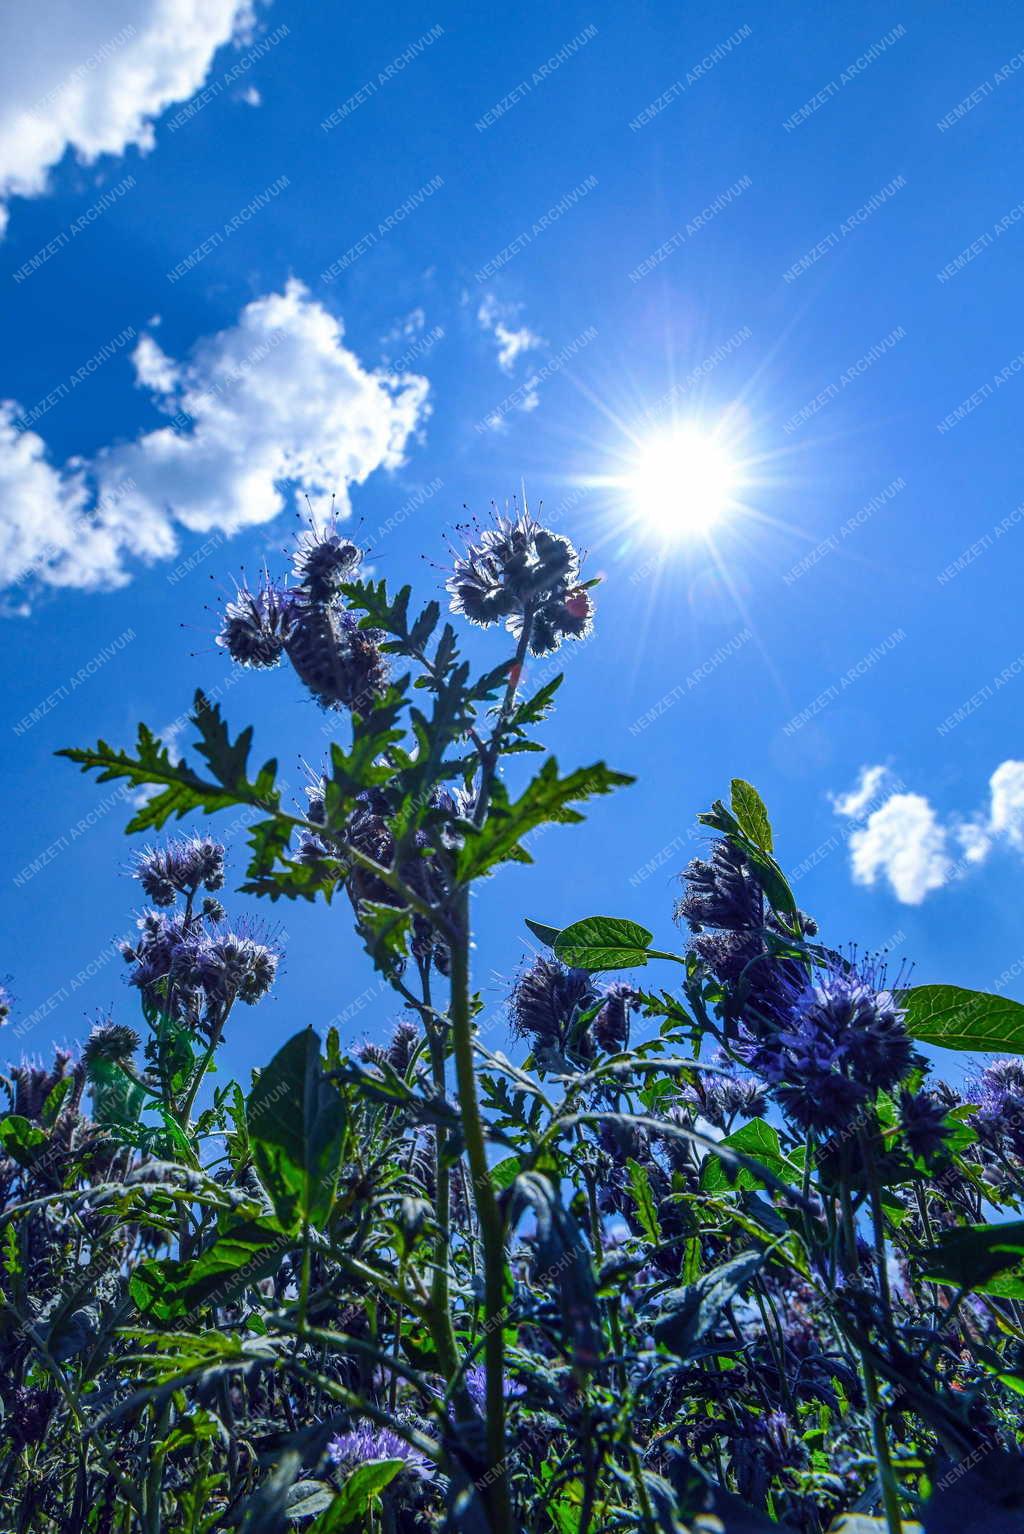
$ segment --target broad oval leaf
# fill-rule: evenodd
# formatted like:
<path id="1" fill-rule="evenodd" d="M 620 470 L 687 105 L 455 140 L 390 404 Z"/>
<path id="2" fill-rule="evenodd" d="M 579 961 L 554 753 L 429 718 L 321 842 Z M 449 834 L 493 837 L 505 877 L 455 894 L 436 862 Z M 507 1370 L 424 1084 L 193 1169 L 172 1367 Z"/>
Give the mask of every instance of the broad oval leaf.
<path id="1" fill-rule="evenodd" d="M 977 1224 L 945 1231 L 935 1245 L 920 1256 L 923 1278 L 1005 1297 L 1024 1298 L 1024 1219 L 996 1224 Z"/>
<path id="2" fill-rule="evenodd" d="M 618 918 L 598 916 L 580 920 L 559 932 L 553 944 L 555 955 L 569 966 L 594 971 L 625 968 L 646 965 L 653 934 L 635 922 Z"/>
<path id="3" fill-rule="evenodd" d="M 325 1223 L 333 1203 L 345 1130 L 345 1108 L 337 1089 L 324 1075 L 320 1055 L 320 1040 L 309 1027 L 290 1039 L 261 1073 L 246 1102 L 246 1117 L 252 1152 L 259 1176 L 273 1203 L 279 1222 L 290 1231 L 302 1220 L 317 1225 Z"/>
<path id="4" fill-rule="evenodd" d="M 335 1530 L 351 1528 L 355 1520 L 365 1514 L 371 1502 L 395 1477 L 406 1465 L 403 1459 L 395 1458 L 370 1461 L 356 1468 L 347 1478 L 339 1492 L 310 1528 L 309 1534 L 334 1534 Z"/>
<path id="5" fill-rule="evenodd" d="M 773 835 L 766 807 L 758 792 L 749 782 L 738 778 L 731 781 L 731 803 L 732 811 L 744 835 L 767 855 L 773 852 Z"/>
<path id="6" fill-rule="evenodd" d="M 1024 1005 L 1005 997 L 948 985 L 927 985 L 912 988 L 901 993 L 901 1001 L 906 1010 L 906 1027 L 911 1036 L 922 1041 L 952 1049 L 976 1051 L 1024 1053 Z"/>

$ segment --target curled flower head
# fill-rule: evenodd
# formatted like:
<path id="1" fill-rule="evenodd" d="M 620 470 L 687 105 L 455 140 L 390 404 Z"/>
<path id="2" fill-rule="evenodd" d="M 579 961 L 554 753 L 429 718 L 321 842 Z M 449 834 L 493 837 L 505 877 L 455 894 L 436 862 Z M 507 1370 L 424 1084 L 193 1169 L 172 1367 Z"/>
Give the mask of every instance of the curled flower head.
<path id="1" fill-rule="evenodd" d="M 593 1022 L 594 1039 L 600 1048 L 609 1053 L 615 1053 L 628 1047 L 630 1011 L 636 994 L 633 988 L 627 982 L 617 981 L 611 983 L 604 994 L 604 1000 Z"/>
<path id="2" fill-rule="evenodd" d="M 884 967 L 871 961 L 849 962 L 836 955 L 830 964 L 798 985 L 785 981 L 789 1002 L 787 1014 L 779 1026 L 746 1046 L 750 1066 L 766 1080 L 786 1113 L 801 1126 L 831 1132 L 846 1127 L 879 1089 L 893 1089 L 919 1060 L 903 1024 L 904 1012 L 894 991 L 886 985 Z"/>
<path id="3" fill-rule="evenodd" d="M 6 986 L 0 984 L 0 1026 L 8 1022 L 13 1005 L 13 1000 Z"/>
<path id="4" fill-rule="evenodd" d="M 211 891 L 223 887 L 225 847 L 210 837 L 193 836 L 173 839 L 162 847 L 146 848 L 137 856 L 134 875 L 155 905 L 165 907 L 173 904 L 178 894 L 193 893 L 201 886 Z"/>
<path id="5" fill-rule="evenodd" d="M 945 1125 L 948 1107 L 937 1094 L 929 1091 L 910 1092 L 904 1089 L 900 1096 L 900 1123 L 905 1141 L 913 1154 L 927 1159 L 941 1148 L 949 1132 Z"/>
<path id="6" fill-rule="evenodd" d="M 299 538 L 293 557 L 293 575 L 298 586 L 315 603 L 327 603 L 337 597 L 343 584 L 352 578 L 361 560 L 361 552 L 355 544 L 340 535 L 334 527 L 305 531 Z"/>
<path id="7" fill-rule="evenodd" d="M 727 838 L 716 841 L 708 858 L 694 858 L 682 873 L 686 888 L 675 909 L 675 918 L 690 927 L 690 948 L 722 986 L 730 989 L 725 1002 L 726 1015 L 733 1018 L 743 1013 L 750 1027 L 758 1032 L 785 1017 L 791 1003 L 791 986 L 802 984 L 803 971 L 792 961 L 773 959 L 766 941 L 766 931 L 782 933 L 779 920 L 764 896 L 761 884 L 744 851 Z M 798 920 L 802 936 L 813 936 L 818 929 L 812 918 L 799 911 Z"/>
<path id="8" fill-rule="evenodd" d="M 84 1082 L 84 1073 L 80 1067 L 72 1067 L 72 1053 L 59 1047 L 55 1049 L 52 1067 L 44 1065 L 39 1058 L 23 1057 L 20 1064 L 10 1067 L 8 1073 L 13 1089 L 11 1095 L 11 1110 L 15 1115 L 37 1122 L 52 1091 L 70 1075 L 74 1078 L 70 1100 L 65 1099 L 62 1107 L 76 1111 Z"/>
<path id="9" fill-rule="evenodd" d="M 355 616 L 336 607 L 309 601 L 297 601 L 293 609 L 285 644 L 287 655 L 299 677 L 323 708 L 330 710 L 342 708 L 364 711 L 386 690 L 388 679 L 388 664 L 380 649 L 381 636 L 377 631 L 361 629 Z"/>
<path id="10" fill-rule="evenodd" d="M 980 1111 L 970 1120 L 983 1142 L 993 1147 L 1003 1142 L 1018 1156 L 1024 1157 L 1024 1058 L 1005 1058 L 992 1061 L 968 1082 L 969 1099 L 977 1103 Z"/>
<path id="11" fill-rule="evenodd" d="M 388 1459 L 401 1459 L 405 1467 L 399 1474 L 425 1481 L 433 1479 L 434 1469 L 431 1459 L 390 1428 L 366 1425 L 335 1435 L 328 1442 L 326 1450 L 328 1459 L 340 1470 L 347 1473 L 367 1463 Z"/>
<path id="12" fill-rule="evenodd" d="M 578 1012 L 593 1006 L 599 999 L 589 974 L 584 970 L 566 967 L 553 957 L 541 954 L 519 975 L 509 1000 L 510 1026 L 517 1036 L 531 1041 L 534 1047 L 560 1050 L 567 1041 L 572 1024 Z"/>
<path id="13" fill-rule="evenodd" d="M 676 905 L 676 918 L 685 920 L 693 931 L 712 928 L 736 931 L 763 925 L 763 900 L 761 888 L 741 851 L 725 838 L 714 843 L 709 859 L 694 858 L 684 871 L 685 893 Z"/>
<path id="14" fill-rule="evenodd" d="M 551 652 L 563 638 L 583 638 L 590 629 L 593 606 L 588 592 L 579 583 L 580 558 L 568 539 L 545 529 L 525 510 L 511 518 L 499 517 L 495 526 L 483 530 L 456 560 L 446 586 L 451 598 L 451 610 L 466 617 L 472 623 L 485 627 L 502 621 L 518 638 L 529 625 L 529 648 L 535 656 Z"/>
<path id="15" fill-rule="evenodd" d="M 237 664 L 251 668 L 264 669 L 277 665 L 283 654 L 292 600 L 290 593 L 266 580 L 256 592 L 245 586 L 239 589 L 234 600 L 227 603 L 221 628 L 216 641 Z"/>
<path id="16" fill-rule="evenodd" d="M 276 976 L 280 955 L 274 947 L 245 933 L 221 930 L 212 934 L 201 931 L 190 936 L 176 957 L 176 975 L 187 989 L 202 989 L 211 1004 L 224 1006 L 237 999 L 248 1005 L 254 1004 L 270 990 Z"/>
<path id="17" fill-rule="evenodd" d="M 82 1051 L 82 1058 L 87 1069 L 100 1062 L 117 1062 L 130 1059 L 139 1047 L 141 1040 L 137 1032 L 129 1026 L 110 1022 L 94 1025 Z"/>
<path id="18" fill-rule="evenodd" d="M 697 1085 L 683 1092 L 683 1100 L 713 1126 L 728 1131 L 736 1118 L 747 1119 L 763 1117 L 767 1110 L 767 1095 L 764 1083 L 754 1076 L 729 1069 L 728 1071 L 702 1072 Z M 725 1067 L 731 1065 L 726 1056 L 719 1054 L 712 1063 Z"/>
<path id="19" fill-rule="evenodd" d="M 159 911 L 146 911 L 138 919 L 139 937 L 132 943 L 122 944 L 121 953 L 131 967 L 130 983 L 139 989 L 148 1004 L 166 1007 L 169 1002 L 169 991 L 172 972 L 178 967 L 180 953 L 189 938 L 183 915 L 169 916 Z M 179 994 L 177 1011 L 181 1009 L 184 998 Z"/>

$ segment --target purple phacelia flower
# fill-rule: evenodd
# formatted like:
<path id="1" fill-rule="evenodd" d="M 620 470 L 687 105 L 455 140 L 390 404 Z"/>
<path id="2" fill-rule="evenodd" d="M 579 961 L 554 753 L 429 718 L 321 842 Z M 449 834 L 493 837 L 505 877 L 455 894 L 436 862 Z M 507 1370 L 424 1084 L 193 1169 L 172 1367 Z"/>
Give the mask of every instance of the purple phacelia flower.
<path id="1" fill-rule="evenodd" d="M 357 617 L 336 607 L 311 601 L 296 601 L 288 626 L 284 647 L 296 673 L 323 708 L 330 710 L 345 708 L 364 713 L 387 688 L 389 674 L 387 661 L 379 647 L 382 636 L 379 631 L 361 629 Z"/>
<path id="2" fill-rule="evenodd" d="M 82 1059 L 87 1069 L 101 1062 L 118 1062 L 131 1059 L 141 1043 L 140 1035 L 129 1026 L 108 1021 L 94 1025 L 82 1050 Z"/>
<path id="3" fill-rule="evenodd" d="M 355 544 L 341 536 L 332 525 L 323 529 L 313 529 L 302 534 L 299 539 L 293 557 L 293 574 L 298 587 L 307 594 L 310 600 L 317 603 L 327 603 L 336 598 L 342 585 L 353 577 L 361 561 L 361 552 Z"/>
<path id="4" fill-rule="evenodd" d="M 764 1083 L 755 1076 L 734 1071 L 728 1058 L 718 1053 L 712 1063 L 723 1068 L 721 1072 L 702 1071 L 696 1084 L 688 1088 L 681 1094 L 683 1102 L 692 1106 L 707 1122 L 720 1129 L 729 1131 L 735 1118 L 749 1119 L 763 1117 L 767 1110 L 767 1095 Z"/>
<path id="5" fill-rule="evenodd" d="M 1016 1155 L 1024 1157 L 1024 1059 L 1018 1058 L 995 1059 L 968 1081 L 969 1100 L 977 1102 L 979 1111 L 969 1120 L 982 1141 L 990 1146 L 1005 1142 Z"/>
<path id="6" fill-rule="evenodd" d="M 855 965 L 837 957 L 825 968 L 806 978 L 800 987 L 787 980 L 789 1003 L 785 1017 L 774 1029 L 747 1043 L 744 1053 L 751 1067 L 768 1083 L 786 1114 L 805 1128 L 832 1131 L 847 1127 L 879 1089 L 893 1089 L 909 1072 L 918 1059 L 903 1024 L 904 1012 L 893 990 L 886 988 L 883 967 L 867 962 Z"/>
<path id="7" fill-rule="evenodd" d="M 254 592 L 244 585 L 225 607 L 223 620 L 216 641 L 238 665 L 264 670 L 276 666 L 282 658 L 293 599 L 290 592 L 267 581 Z"/>
<path id="8" fill-rule="evenodd" d="M 518 638 L 529 624 L 528 647 L 535 656 L 552 652 L 564 638 L 583 638 L 590 631 L 593 609 L 589 593 L 579 582 L 580 558 L 568 539 L 545 529 L 525 510 L 510 518 L 499 516 L 495 526 L 484 529 L 456 560 L 446 586 L 451 598 L 451 609 L 482 628 L 501 622 Z"/>
<path id="9" fill-rule="evenodd" d="M 604 994 L 604 999 L 592 1025 L 595 1042 L 604 1052 L 615 1053 L 628 1048 L 630 1028 L 630 1011 L 637 993 L 627 982 L 617 981 L 610 984 Z"/>
<path id="10" fill-rule="evenodd" d="M 146 848 L 137 855 L 134 875 L 155 905 L 165 907 L 172 905 L 179 894 L 194 894 L 201 886 L 211 891 L 223 887 L 225 847 L 208 836 L 191 836 L 171 840 L 162 847 Z"/>
<path id="11" fill-rule="evenodd" d="M 268 992 L 275 979 L 280 956 L 274 947 L 246 933 L 224 930 L 209 933 L 200 929 L 190 934 L 176 956 L 175 977 L 189 990 L 201 989 L 213 1006 L 227 1006 L 237 999 L 248 1005 L 254 1004 Z"/>
<path id="12" fill-rule="evenodd" d="M 369 1462 L 398 1458 L 404 1462 L 404 1468 L 398 1474 L 411 1476 L 421 1480 L 431 1480 L 434 1474 L 434 1466 L 429 1457 L 391 1429 L 366 1424 L 332 1437 L 327 1443 L 326 1454 L 331 1463 L 343 1472 L 348 1473 Z"/>
<path id="13" fill-rule="evenodd" d="M 948 1105 L 935 1093 L 925 1090 L 913 1093 L 904 1089 L 900 1095 L 900 1123 L 904 1138 L 913 1155 L 927 1159 L 941 1148 L 949 1132 L 945 1124 L 948 1111 Z"/>
<path id="14" fill-rule="evenodd" d="M 539 955 L 518 977 L 509 1000 L 510 1026 L 515 1036 L 530 1040 L 534 1048 L 559 1051 L 565 1045 L 573 1022 L 578 1013 L 596 1004 L 599 998 L 589 974 L 584 970 L 567 967 L 554 957 Z"/>

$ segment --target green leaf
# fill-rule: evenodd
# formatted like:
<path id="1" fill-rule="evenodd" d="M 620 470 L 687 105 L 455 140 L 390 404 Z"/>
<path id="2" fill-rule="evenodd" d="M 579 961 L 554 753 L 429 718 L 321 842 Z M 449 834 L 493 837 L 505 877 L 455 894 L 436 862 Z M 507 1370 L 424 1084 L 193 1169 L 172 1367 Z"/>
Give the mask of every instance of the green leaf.
<path id="1" fill-rule="evenodd" d="M 901 994 L 901 1002 L 906 1008 L 906 1027 L 911 1036 L 928 1043 L 959 1050 L 1024 1053 L 1024 1005 L 1005 997 L 948 985 L 929 985 L 911 988 Z"/>
<path id="2" fill-rule="evenodd" d="M 246 1118 L 255 1165 L 282 1227 L 292 1230 L 302 1221 L 321 1226 L 327 1221 L 334 1199 L 346 1126 L 343 1100 L 322 1069 L 319 1038 L 310 1027 L 292 1037 L 260 1074 L 247 1100 Z"/>
<path id="3" fill-rule="evenodd" d="M 276 1271 L 283 1255 L 295 1243 L 270 1219 L 256 1219 L 240 1223 L 217 1236 L 206 1249 L 189 1262 L 170 1259 L 143 1261 L 136 1266 L 130 1280 L 131 1294 L 141 1312 L 161 1322 L 179 1317 L 202 1305 L 225 1305 L 243 1289 Z"/>
<path id="4" fill-rule="evenodd" d="M 0 1145 L 6 1155 L 23 1167 L 28 1168 L 37 1160 L 48 1143 L 47 1135 L 38 1127 L 20 1115 L 9 1115 L 0 1122 Z"/>
<path id="5" fill-rule="evenodd" d="M 760 1119 L 754 1119 L 729 1135 L 724 1137 L 720 1143 L 761 1164 L 783 1182 L 800 1185 L 802 1177 L 802 1169 L 783 1154 L 778 1133 L 771 1125 Z M 718 1193 L 732 1186 L 751 1190 L 762 1184 L 753 1172 L 746 1167 L 739 1168 L 734 1172 L 717 1157 L 709 1156 L 704 1163 L 701 1174 L 701 1187 L 705 1192 Z"/>
<path id="6" fill-rule="evenodd" d="M 242 803 L 275 810 L 279 798 L 274 786 L 276 762 L 272 760 L 263 765 L 254 781 L 249 781 L 247 762 L 253 731 L 248 727 L 232 744 L 218 705 L 211 705 L 201 691 L 196 693 L 191 721 L 199 728 L 201 738 L 197 748 L 219 780 L 213 784 L 197 775 L 184 761 L 172 761 L 168 748 L 144 724 L 140 724 L 135 756 L 116 750 L 101 739 L 94 749 L 63 749 L 56 754 L 79 764 L 84 772 L 97 770 L 100 783 L 124 777 L 134 787 L 162 787 L 162 791 L 145 802 L 125 828 L 129 833 L 162 827 L 171 816 L 182 817 L 195 809 L 210 813 Z"/>
<path id="7" fill-rule="evenodd" d="M 366 1462 L 355 1469 L 348 1477 L 328 1508 L 322 1512 L 310 1529 L 309 1534 L 330 1534 L 351 1526 L 354 1520 L 366 1512 L 371 1502 L 399 1473 L 406 1466 L 403 1459 L 385 1459 Z"/>
<path id="8" fill-rule="evenodd" d="M 1024 1219 L 997 1224 L 979 1224 L 955 1228 L 944 1233 L 934 1246 L 921 1253 L 919 1258 L 923 1277 L 931 1281 L 952 1284 L 958 1287 L 1005 1297 L 1024 1298 Z"/>
<path id="9" fill-rule="evenodd" d="M 656 1341 L 662 1343 L 680 1358 L 692 1357 L 704 1337 L 715 1327 L 723 1309 L 759 1271 L 765 1260 L 765 1253 L 754 1251 L 743 1254 L 704 1274 L 692 1284 L 671 1291 L 661 1296 L 662 1310 L 653 1323 L 653 1334 Z"/>
<path id="10" fill-rule="evenodd" d="M 462 884 L 477 878 L 502 862 L 512 860 L 529 863 L 533 860 L 519 842 L 529 831 L 544 823 L 579 823 L 584 817 L 571 806 L 634 781 L 631 776 L 613 771 L 601 763 L 578 769 L 565 777 L 560 777 L 556 759 L 548 758 L 518 800 L 511 801 L 500 779 L 493 784 L 491 809 L 483 826 L 468 832 L 457 861 L 457 875 Z"/>
<path id="11" fill-rule="evenodd" d="M 560 1306 L 565 1346 L 578 1369 L 593 1368 L 599 1360 L 601 1348 L 600 1314 L 591 1253 L 572 1214 L 562 1204 L 558 1189 L 552 1180 L 538 1172 L 526 1171 L 517 1176 L 508 1197 L 511 1229 L 528 1206 L 535 1217 L 533 1281 L 551 1289 Z"/>
<path id="12" fill-rule="evenodd" d="M 663 1238 L 648 1174 L 644 1167 L 632 1158 L 627 1158 L 627 1166 L 631 1193 L 639 1222 L 648 1240 L 655 1244 L 660 1243 Z"/>
<path id="13" fill-rule="evenodd" d="M 744 835 L 764 853 L 771 854 L 773 850 L 772 830 L 766 808 L 756 789 L 748 782 L 738 778 L 731 781 L 731 805 L 733 814 Z"/>
<path id="14" fill-rule="evenodd" d="M 653 934 L 643 927 L 629 920 L 598 916 L 580 920 L 561 931 L 554 943 L 554 951 L 557 957 L 570 966 L 595 971 L 646 965 Z"/>
<path id="15" fill-rule="evenodd" d="M 526 918 L 526 925 L 539 941 L 549 947 L 553 947 L 561 929 Z"/>

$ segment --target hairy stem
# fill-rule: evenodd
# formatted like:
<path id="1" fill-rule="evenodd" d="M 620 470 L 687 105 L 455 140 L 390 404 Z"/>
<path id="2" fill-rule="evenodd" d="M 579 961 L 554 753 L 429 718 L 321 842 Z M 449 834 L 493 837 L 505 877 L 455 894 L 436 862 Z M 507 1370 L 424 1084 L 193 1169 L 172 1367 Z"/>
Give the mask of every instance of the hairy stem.
<path id="1" fill-rule="evenodd" d="M 483 1249 L 484 1287 L 487 1447 L 487 1473 L 483 1490 L 490 1514 L 492 1534 L 514 1534 L 506 1458 L 504 1379 L 505 1245 L 504 1222 L 490 1175 L 475 1075 L 470 994 L 468 896 L 465 891 L 460 895 L 456 912 L 457 931 L 451 949 L 451 1018 L 459 1102 Z"/>

